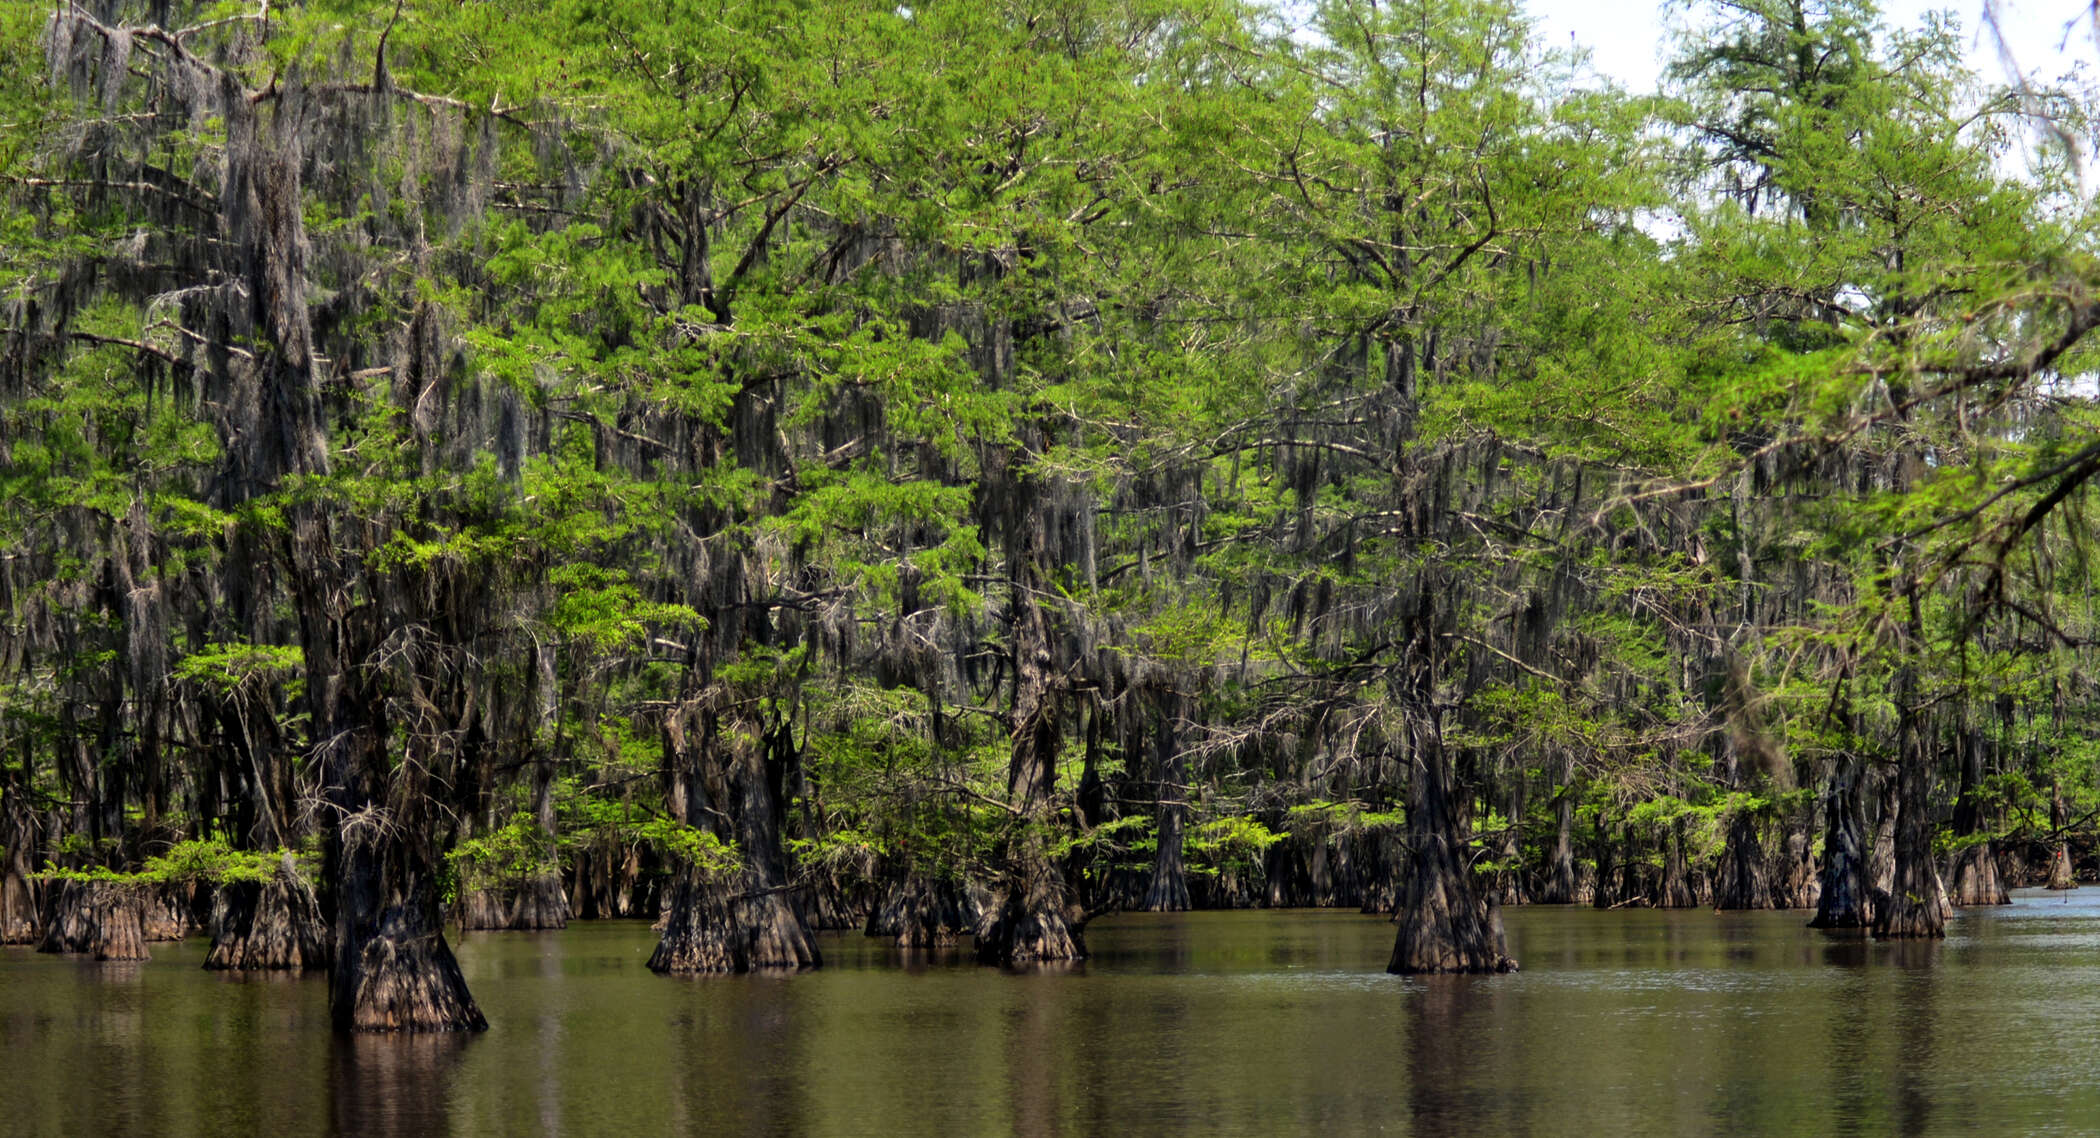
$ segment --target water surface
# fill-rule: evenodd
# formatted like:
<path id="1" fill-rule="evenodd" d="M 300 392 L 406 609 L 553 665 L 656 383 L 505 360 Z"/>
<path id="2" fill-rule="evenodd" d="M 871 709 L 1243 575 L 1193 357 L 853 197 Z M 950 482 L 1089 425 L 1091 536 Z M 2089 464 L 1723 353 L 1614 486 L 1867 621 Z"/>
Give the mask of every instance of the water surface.
<path id="1" fill-rule="evenodd" d="M 493 1030 L 473 1038 L 344 1038 L 329 1032 L 320 977 L 238 979 L 202 971 L 204 941 L 158 946 L 147 964 L 102 964 L 0 949 L 0 1133 L 34 1135 L 414 1134 L 1085 1135 L 1358 1133 L 1435 1135 L 2100 1133 L 2100 1093 L 2091 1076 L 2100 1043 L 2100 890 L 2021 894 L 2012 908 L 1961 911 L 1944 943 L 1875 945 L 1805 930 L 1806 913 L 1614 912 L 1539 907 L 1506 913 L 1518 976 L 1405 979 L 1384 975 L 1393 930 L 1380 918 L 1316 910 L 1113 916 L 1089 927 L 1092 960 L 1063 972 L 1012 975 L 955 956 L 910 958 L 858 935 L 824 936 L 825 970 L 794 976 L 663 978 L 644 968 L 654 937 L 642 922 L 586 922 L 559 933 L 466 934 L 455 947 Z"/>

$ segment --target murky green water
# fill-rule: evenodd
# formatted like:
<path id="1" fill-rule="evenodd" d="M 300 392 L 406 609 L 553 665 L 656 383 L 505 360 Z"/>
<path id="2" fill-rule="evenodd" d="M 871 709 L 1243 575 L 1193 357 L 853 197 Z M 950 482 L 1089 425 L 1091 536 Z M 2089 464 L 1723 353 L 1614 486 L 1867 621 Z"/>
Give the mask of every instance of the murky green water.
<path id="1" fill-rule="evenodd" d="M 322 980 L 233 980 L 201 971 L 204 942 L 160 946 L 146 965 L 101 965 L 10 950 L 0 951 L 0 1133 L 33 1135 L 1018 1134 L 1409 1134 L 1424 1135 L 2096 1133 L 2100 1122 L 2100 890 L 2027 895 L 2009 909 L 1963 911 L 1944 944 L 1888 946 L 1834 941 L 1801 927 L 1805 915 L 1511 910 L 1506 916 L 1521 975 L 1417 981 L 1385 976 L 1391 928 L 1377 918 L 1323 911 L 1116 916 L 1089 928 L 1094 959 L 1068 974 L 1010 976 L 956 960 L 912 961 L 860 936 L 825 937 L 826 970 L 789 977 L 660 978 L 643 967 L 654 939 L 643 923 L 584 923 L 558 934 L 469 934 L 458 953 L 494 1030 L 469 1039 L 340 1038 L 328 1031 Z"/>

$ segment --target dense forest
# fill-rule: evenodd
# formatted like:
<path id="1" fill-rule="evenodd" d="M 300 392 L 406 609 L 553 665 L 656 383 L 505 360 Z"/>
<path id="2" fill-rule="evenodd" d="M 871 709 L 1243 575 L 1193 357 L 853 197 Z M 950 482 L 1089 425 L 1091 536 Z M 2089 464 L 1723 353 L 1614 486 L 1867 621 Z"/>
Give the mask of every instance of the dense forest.
<path id="1" fill-rule="evenodd" d="M 0 444 L 0 941 L 120 960 L 208 927 L 212 968 L 326 968 L 339 1027 L 433 1031 L 483 1025 L 442 932 L 657 918 L 659 972 L 815 967 L 820 929 L 858 928 L 914 951 L 967 943 L 989 965 L 1079 960 L 1086 920 L 1112 910 L 1338 905 L 1394 915 L 1393 972 L 1509 971 L 1500 905 L 1797 908 L 1818 927 L 1881 937 L 1941 937 L 1950 909 L 2092 872 L 2100 817 L 2094 544 L 2100 236 L 2084 181 L 2090 108 L 2074 90 L 1993 86 L 1965 69 L 1954 21 L 1890 27 L 1866 0 L 1703 0 L 1688 7 L 1660 95 L 1628 95 L 1541 42 L 1509 0 L 1332 0 L 1275 10 L 1224 0 L 928 0 L 906 6 L 786 0 L 58 2 L 0 7 Z"/>

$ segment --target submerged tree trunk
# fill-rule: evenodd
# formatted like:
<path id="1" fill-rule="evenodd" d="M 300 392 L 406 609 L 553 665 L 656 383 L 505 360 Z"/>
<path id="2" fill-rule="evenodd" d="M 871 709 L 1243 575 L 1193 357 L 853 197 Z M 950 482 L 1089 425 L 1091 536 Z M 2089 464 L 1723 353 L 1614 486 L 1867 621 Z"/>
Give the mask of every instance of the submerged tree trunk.
<path id="1" fill-rule="evenodd" d="M 211 920 L 212 943 L 204 967 L 211 970 L 275 970 L 298 971 L 326 968 L 330 960 L 330 932 L 311 884 L 291 867 L 288 863 L 266 881 L 241 881 L 221 885 L 215 896 Z"/>
<path id="2" fill-rule="evenodd" d="M 142 923 L 147 940 L 168 942 L 184 940 L 199 927 L 194 913 L 191 894 L 195 886 L 190 881 L 171 881 L 145 886 L 142 890 Z"/>
<path id="3" fill-rule="evenodd" d="M 150 958 L 143 926 L 143 898 L 138 886 L 122 881 L 64 880 L 56 890 L 42 940 L 38 946 L 38 952 L 89 955 L 100 961 L 142 961 Z"/>
<path id="4" fill-rule="evenodd" d="M 1512 972 L 1518 965 L 1509 957 L 1499 909 L 1476 888 L 1466 852 L 1471 829 L 1459 796 L 1453 792 L 1450 763 L 1441 739 L 1440 711 L 1418 705 L 1409 709 L 1411 765 L 1408 793 L 1407 830 L 1412 853 L 1405 891 L 1396 919 L 1398 934 L 1388 971 L 1396 974 Z"/>
<path id="5" fill-rule="evenodd" d="M 957 943 L 961 936 L 974 932 L 983 914 L 983 902 L 966 883 L 949 878 L 932 878 L 912 873 L 896 884 L 869 917 L 864 932 L 871 937 L 890 937 L 898 947 L 908 949 L 942 948 Z"/>
<path id="6" fill-rule="evenodd" d="M 1808 923 L 1814 928 L 1865 931 L 1874 921 L 1874 908 L 1870 887 L 1860 758 L 1849 752 L 1841 752 L 1833 762 L 1825 799 L 1825 847 L 1816 916 Z"/>
<path id="7" fill-rule="evenodd" d="M 2047 889 L 2060 891 L 2076 889 L 2077 885 L 2072 868 L 2072 859 L 2070 849 L 2067 843 L 2059 843 L 2051 856 L 2049 874 L 2045 885 Z"/>
<path id="8" fill-rule="evenodd" d="M 1155 713 L 1158 719 L 1156 749 L 1159 776 L 1157 839 L 1153 872 L 1140 908 L 1145 911 L 1184 911 L 1191 907 L 1184 863 L 1184 833 L 1188 808 L 1186 757 L 1180 746 L 1178 725 L 1182 702 L 1169 696 L 1158 701 Z"/>
<path id="9" fill-rule="evenodd" d="M 994 905 L 986 909 L 978 930 L 977 954 L 984 962 L 1010 966 L 1081 960 L 1086 954 L 1081 928 L 1083 916 L 1072 902 L 1069 885 L 1035 837 L 1021 838 L 1022 849 L 1009 851 L 1010 878 Z"/>
<path id="10" fill-rule="evenodd" d="M 977 952 L 983 962 L 1007 965 L 1084 959 L 1083 918 L 1061 869 L 1048 857 L 1047 840 L 1054 823 L 1052 808 L 1060 734 L 1057 719 L 1057 684 L 1047 619 L 1031 572 L 1013 583 L 1015 693 L 1014 722 L 1008 781 L 1009 795 L 1021 820 L 1006 849 L 1004 879 L 978 930 Z M 1040 546 L 1039 535 L 1026 542 L 1028 549 Z M 1040 517 L 1021 524 L 1040 527 Z"/>
<path id="11" fill-rule="evenodd" d="M 545 930 L 565 928 L 573 913 L 559 870 L 552 869 L 496 887 L 471 891 L 461 901 L 460 923 L 464 930 Z M 532 774 L 534 821 L 551 850 L 556 834 L 556 815 L 552 789 L 556 774 L 554 752 L 558 712 L 554 644 L 544 640 L 537 644 L 534 692 L 537 703 Z"/>
<path id="12" fill-rule="evenodd" d="M 2051 824 L 2053 833 L 2059 836 L 2056 847 L 2051 856 L 2045 888 L 2052 890 L 2064 891 L 2077 888 L 2069 843 L 2061 838 L 2068 824 L 2069 813 L 2059 785 L 2052 783 L 2051 792 Z"/>
<path id="13" fill-rule="evenodd" d="M 1734 812 L 1729 822 L 1727 836 L 1714 891 L 1714 905 L 1717 910 L 1754 910 L 1773 908 L 1770 885 L 1766 874 L 1767 862 L 1757 822 L 1752 810 L 1742 809 Z"/>
<path id="14" fill-rule="evenodd" d="M 1948 892 L 1948 901 L 1955 906 L 2005 905 L 2010 903 L 2009 895 L 1999 876 L 1997 859 L 1992 841 L 1983 840 L 1961 847 L 1951 858 L 1951 887 Z M 1984 731 L 1972 726 L 1965 734 L 1961 772 L 1961 787 L 1953 821 L 1953 830 L 1957 838 L 1972 838 L 1984 830 L 1984 821 L 1979 800 L 1988 743 Z"/>
<path id="15" fill-rule="evenodd" d="M 40 889 L 32 876 L 34 865 L 32 851 L 39 845 L 37 816 L 27 800 L 26 791 L 31 772 L 31 749 L 25 739 L 20 764 L 0 762 L 0 945 L 35 944 L 42 934 Z"/>
<path id="16" fill-rule="evenodd" d="M 1696 907 L 1699 903 L 1691 883 L 1685 847 L 1685 821 L 1681 816 L 1671 820 L 1666 838 L 1665 867 L 1658 907 L 1679 909 Z"/>
<path id="17" fill-rule="evenodd" d="M 1600 809 L 1597 821 L 1595 836 L 1595 876 L 1591 886 L 1591 905 L 1598 909 L 1610 909 L 1619 903 L 1618 890 L 1614 883 L 1617 872 L 1613 862 L 1613 845 L 1610 829 Z"/>
<path id="18" fill-rule="evenodd" d="M 793 970 L 819 966 L 822 957 L 784 887 L 757 892 L 740 889 L 744 874 L 724 882 L 697 868 L 683 872 L 668 902 L 661 940 L 647 963 L 651 970 L 664 973 L 744 972 L 762 970 Z"/>
<path id="19" fill-rule="evenodd" d="M 1907 671 L 1898 681 L 1899 727 L 1898 766 L 1892 805 L 1895 814 L 1894 869 L 1890 894 L 1875 916 L 1874 937 L 1886 939 L 1944 937 L 1947 908 L 1943 888 L 1932 853 L 1933 828 L 1929 810 L 1931 768 L 1928 759 L 1926 733 L 1912 705 L 1916 684 Z"/>
<path id="20" fill-rule="evenodd" d="M 335 937 L 331 949 L 331 1005 L 334 1022 L 344 1031 L 429 1032 L 487 1029 L 445 938 L 429 882 L 399 863 L 408 855 L 398 844 L 368 839 L 363 829 L 347 827 L 333 858 L 337 865 Z"/>
<path id="21" fill-rule="evenodd" d="M 1894 889 L 1896 862 L 1896 833 L 1899 812 L 1896 800 L 1896 776 L 1892 773 L 1883 773 L 1874 780 L 1875 790 L 1871 799 L 1878 809 L 1874 826 L 1869 865 L 1870 886 L 1877 899 L 1884 898 Z"/>
<path id="22" fill-rule="evenodd" d="M 422 906 L 396 904 L 383 910 L 375 932 L 361 943 L 348 1019 L 354 1031 L 433 1031 L 486 1030 L 487 1022 L 467 991 L 466 984 L 434 913 Z"/>
<path id="23" fill-rule="evenodd" d="M 551 930 L 565 928 L 573 914 L 559 872 L 550 871 L 504 886 L 473 890 L 462 899 L 459 920 L 462 928 L 468 930 Z"/>
<path id="24" fill-rule="evenodd" d="M 686 792 L 705 799 L 688 805 L 691 814 L 706 810 L 735 840 L 742 863 L 728 874 L 703 865 L 683 868 L 665 906 L 662 937 L 647 966 L 662 973 L 723 972 L 816 968 L 822 956 L 791 895 L 782 836 L 782 790 L 794 743 L 783 721 L 768 728 L 744 718 L 737 693 L 715 689 L 668 724 L 674 757 L 685 771 L 698 773 L 698 782 Z"/>
<path id="25" fill-rule="evenodd" d="M 1814 823 L 1813 809 L 1803 809 L 1792 814 L 1787 820 L 1783 846 L 1776 853 L 1773 864 L 1773 907 L 1785 909 L 1812 909 L 1816 907 L 1820 888 L 1811 835 Z"/>
<path id="26" fill-rule="evenodd" d="M 0 945 L 18 945 L 35 943 L 41 935 L 41 923 L 38 918 L 39 906 L 35 891 L 27 875 L 19 872 L 11 864 L 0 870 Z"/>
<path id="27" fill-rule="evenodd" d="M 1564 752 L 1561 758 L 1560 783 L 1554 795 L 1556 818 L 1555 840 L 1545 880 L 1538 899 L 1542 904 L 1568 904 L 1576 902 L 1578 883 L 1574 846 L 1575 796 L 1571 758 Z"/>

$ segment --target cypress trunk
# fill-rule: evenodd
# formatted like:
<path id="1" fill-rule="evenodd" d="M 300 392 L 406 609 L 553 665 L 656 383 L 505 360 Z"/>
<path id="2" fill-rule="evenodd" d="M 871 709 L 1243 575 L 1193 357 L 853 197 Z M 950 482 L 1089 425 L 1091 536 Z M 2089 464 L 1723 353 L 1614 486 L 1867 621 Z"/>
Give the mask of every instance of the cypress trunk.
<path id="1" fill-rule="evenodd" d="M 41 935 L 41 923 L 38 918 L 38 900 L 31 880 L 10 863 L 0 871 L 0 945 L 18 945 L 35 943 Z"/>
<path id="2" fill-rule="evenodd" d="M 1803 809 L 1788 816 L 1783 846 L 1775 853 L 1772 871 L 1773 891 L 1773 907 L 1785 909 L 1812 909 L 1816 907 L 1820 888 L 1811 835 L 1815 819 L 1813 809 Z"/>
<path id="3" fill-rule="evenodd" d="M 1716 910 L 1752 910 L 1773 908 L 1771 890 L 1766 870 L 1767 862 L 1756 819 L 1750 810 L 1738 810 L 1730 817 L 1726 841 L 1715 886 L 1714 901 Z"/>
<path id="4" fill-rule="evenodd" d="M 9 826 L 10 832 L 1 836 L 7 843 L 0 852 L 0 900 L 0 945 L 36 944 L 42 932 L 38 883 L 31 877 L 30 851 L 32 840 L 28 824 Z M 12 821 L 16 802 L 0 803 L 0 821 Z"/>
<path id="5" fill-rule="evenodd" d="M 471 891 L 461 901 L 460 924 L 464 930 L 545 930 L 565 928 L 572 914 L 567 895 L 558 872 L 549 871 L 504 886 Z"/>
<path id="6" fill-rule="evenodd" d="M 1461 798 L 1453 792 L 1451 767 L 1442 742 L 1438 711 L 1414 708 L 1408 713 L 1412 761 L 1407 817 L 1408 836 L 1413 855 L 1397 920 L 1398 932 L 1388 971 L 1396 974 L 1512 972 L 1518 967 L 1508 954 L 1499 909 L 1475 887 L 1467 855 L 1470 827 Z"/>
<path id="7" fill-rule="evenodd" d="M 2059 785 L 2052 782 L 2051 793 L 2051 823 L 2053 834 L 2056 838 L 2056 847 L 2051 855 L 2046 884 L 2046 889 L 2062 891 L 2077 888 L 2070 846 L 2062 837 L 2069 823 L 2068 810 Z"/>
<path id="8" fill-rule="evenodd" d="M 1152 875 L 1140 907 L 1144 911 L 1186 911 L 1191 905 L 1184 864 L 1184 835 L 1188 806 L 1186 758 L 1179 744 L 1178 721 L 1181 711 L 1178 700 L 1163 699 L 1157 709 L 1156 751 L 1159 774 L 1157 800 L 1158 818 L 1156 851 Z"/>
<path id="9" fill-rule="evenodd" d="M 1908 698 L 1915 686 L 1907 674 L 1899 679 L 1899 762 L 1892 805 L 1894 815 L 1894 849 L 1892 885 L 1885 903 L 1879 907 L 1872 929 L 1877 939 L 1945 937 L 1946 900 L 1932 853 L 1933 828 L 1929 811 L 1931 771 L 1927 756 L 1925 734 Z"/>
<path id="10" fill-rule="evenodd" d="M 150 941 L 171 942 L 183 940 L 202 927 L 196 919 L 192 899 L 193 883 L 186 881 L 169 881 L 146 886 L 142 890 L 142 922 L 146 939 Z"/>
<path id="11" fill-rule="evenodd" d="M 1057 684 L 1046 615 L 1030 580 L 1016 580 L 1013 587 L 1015 688 L 1013 735 L 1008 779 L 1009 799 L 1014 802 L 1021 823 L 1007 844 L 1005 879 L 978 930 L 977 951 L 981 961 L 1003 965 L 1055 962 L 1084 959 L 1083 916 L 1061 871 L 1049 858 L 1045 842 L 1054 822 L 1051 807 L 1060 739 L 1056 707 Z"/>
<path id="12" fill-rule="evenodd" d="M 58 884 L 38 952 L 86 955 L 105 961 L 142 961 L 150 958 L 143 923 L 143 893 L 139 886 L 126 882 L 99 880 L 66 880 Z"/>
<path id="13" fill-rule="evenodd" d="M 1664 874 L 1658 907 L 1679 909 L 1696 907 L 1699 903 L 1691 883 L 1685 848 L 1685 831 L 1684 820 L 1681 816 L 1672 820 L 1667 833 Z"/>
<path id="14" fill-rule="evenodd" d="M 1948 894 L 1949 903 L 1956 906 L 2002 905 L 2010 903 L 2009 895 L 1999 876 L 1997 859 L 1992 841 L 1983 840 L 1964 846 L 1952 856 L 1950 874 L 1952 881 Z M 1984 820 L 1979 798 L 1988 748 L 1986 736 L 1981 728 L 1971 727 L 1965 734 L 1961 771 L 1961 790 L 1956 806 L 1952 827 L 1957 838 L 1970 838 L 1984 830 Z"/>
<path id="15" fill-rule="evenodd" d="M 1556 827 L 1554 844 L 1546 880 L 1538 899 L 1542 904 L 1568 904 L 1576 901 L 1578 878 L 1574 853 L 1575 794 L 1571 759 L 1564 753 L 1562 757 L 1561 782 L 1555 794 Z"/>
<path id="16" fill-rule="evenodd" d="M 2060 891 L 2076 889 L 2077 885 L 2073 871 L 2071 852 L 2067 843 L 2059 843 L 2051 856 L 2048 877 L 2045 885 L 2047 889 Z"/>
<path id="17" fill-rule="evenodd" d="M 923 949 L 954 945 L 962 936 L 974 932 L 983 916 L 983 902 L 968 885 L 956 879 L 909 874 L 889 891 L 881 905 L 870 914 L 864 932 L 871 937 L 891 937 L 898 948 Z"/>
<path id="18" fill-rule="evenodd" d="M 1875 920 L 1868 867 L 1861 762 L 1856 755 L 1844 751 L 1833 762 L 1825 797 L 1825 849 L 1816 914 L 1809 927 L 1833 930 L 1866 930 Z"/>
<path id="19" fill-rule="evenodd" d="M 362 828 L 347 827 L 333 847 L 336 912 L 331 967 L 331 1011 L 338 1029 L 354 1031 L 433 1032 L 486 1029 L 487 1022 L 473 1000 L 443 933 L 429 876 L 408 871 L 402 863 L 410 856 L 400 841 L 370 835 Z"/>
<path id="20" fill-rule="evenodd" d="M 665 907 L 662 937 L 648 964 L 652 970 L 665 973 L 718 972 L 814 968 L 821 964 L 821 954 L 790 892 L 783 839 L 783 787 L 792 752 L 792 737 L 783 725 L 767 731 L 738 717 L 742 706 L 735 693 L 715 689 L 669 726 L 681 766 L 699 776 L 686 795 L 704 798 L 687 806 L 695 814 L 711 803 L 717 823 L 725 811 L 742 860 L 738 868 L 726 874 L 701 866 L 688 866 L 681 872 Z M 717 710 L 734 716 L 725 723 Z"/>
<path id="21" fill-rule="evenodd" d="M 212 943 L 204 967 L 213 970 L 274 970 L 297 971 L 326 968 L 330 960 L 329 929 L 311 884 L 291 867 L 288 855 L 285 864 L 267 881 L 240 881 L 221 885 L 215 896 L 211 919 Z"/>
<path id="22" fill-rule="evenodd" d="M 697 868 L 682 873 L 668 902 L 661 940 L 647 963 L 651 970 L 661 973 L 748 972 L 758 970 L 794 970 L 819 966 L 822 958 L 809 931 L 784 888 L 751 891 L 737 886 L 751 878 L 744 874 L 725 882 Z"/>

